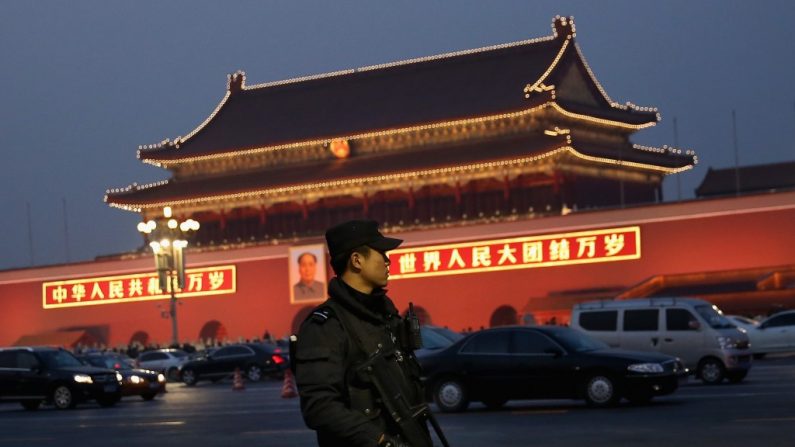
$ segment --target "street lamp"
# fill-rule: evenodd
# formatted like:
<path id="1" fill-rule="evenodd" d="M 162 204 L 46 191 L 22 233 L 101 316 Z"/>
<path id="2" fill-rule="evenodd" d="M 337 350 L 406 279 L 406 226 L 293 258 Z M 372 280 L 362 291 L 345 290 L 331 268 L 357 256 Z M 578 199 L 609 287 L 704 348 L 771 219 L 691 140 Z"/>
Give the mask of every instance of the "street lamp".
<path id="1" fill-rule="evenodd" d="M 171 296 L 170 303 L 170 316 L 172 324 L 172 344 L 179 344 L 177 322 L 176 299 L 176 289 L 185 289 L 185 263 L 183 250 L 187 247 L 190 234 L 199 229 L 199 223 L 191 218 L 181 222 L 172 217 L 171 207 L 166 206 L 163 210 L 163 218 L 138 223 L 137 228 L 149 242 L 154 254 L 160 289 L 169 291 Z"/>

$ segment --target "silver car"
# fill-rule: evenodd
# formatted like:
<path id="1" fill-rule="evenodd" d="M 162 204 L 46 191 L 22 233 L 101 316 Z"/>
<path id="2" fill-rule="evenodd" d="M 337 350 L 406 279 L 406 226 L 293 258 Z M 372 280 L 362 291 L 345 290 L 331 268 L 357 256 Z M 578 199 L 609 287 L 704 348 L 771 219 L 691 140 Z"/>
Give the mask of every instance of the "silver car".
<path id="1" fill-rule="evenodd" d="M 169 381 L 179 381 L 179 370 L 180 366 L 187 362 L 189 357 L 186 352 L 179 349 L 160 349 L 156 350 L 141 352 L 136 360 L 136 368 L 152 370 L 165 374 Z"/>
<path id="2" fill-rule="evenodd" d="M 760 357 L 770 353 L 795 352 L 795 310 L 791 310 L 777 313 L 760 322 L 757 327 L 747 329 L 750 338 L 752 342 L 751 347 L 755 356 Z"/>

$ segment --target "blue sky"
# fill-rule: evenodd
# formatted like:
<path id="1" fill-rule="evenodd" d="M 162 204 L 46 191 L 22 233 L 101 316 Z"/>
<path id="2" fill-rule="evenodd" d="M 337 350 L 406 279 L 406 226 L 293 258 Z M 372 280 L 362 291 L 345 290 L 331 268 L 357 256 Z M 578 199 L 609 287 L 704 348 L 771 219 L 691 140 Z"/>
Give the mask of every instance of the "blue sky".
<path id="1" fill-rule="evenodd" d="M 226 75 L 242 68 L 250 85 L 254 84 L 549 35 L 554 15 L 575 16 L 578 43 L 599 80 L 613 100 L 658 107 L 663 118 L 656 128 L 640 131 L 633 141 L 656 146 L 674 145 L 673 117 L 678 120 L 679 146 L 696 150 L 701 164 L 680 177 L 683 199 L 689 199 L 709 168 L 734 165 L 731 111 L 736 110 L 741 165 L 795 160 L 795 39 L 791 30 L 795 17 L 795 4 L 790 1 L 489 1 L 224 1 L 22 1 L 0 0 L 0 151 L 4 159 L 0 167 L 0 226 L 0 269 L 89 260 L 96 256 L 133 250 L 143 242 L 135 228 L 137 215 L 108 207 L 102 200 L 106 189 L 168 178 L 168 172 L 137 161 L 136 147 L 189 133 L 210 114 L 225 93 Z M 670 176 L 665 183 L 665 199 L 677 199 L 677 180 Z M 28 238 L 27 204 L 31 211 L 33 259 Z M 63 200 L 67 205 L 68 239 L 64 230 Z"/>

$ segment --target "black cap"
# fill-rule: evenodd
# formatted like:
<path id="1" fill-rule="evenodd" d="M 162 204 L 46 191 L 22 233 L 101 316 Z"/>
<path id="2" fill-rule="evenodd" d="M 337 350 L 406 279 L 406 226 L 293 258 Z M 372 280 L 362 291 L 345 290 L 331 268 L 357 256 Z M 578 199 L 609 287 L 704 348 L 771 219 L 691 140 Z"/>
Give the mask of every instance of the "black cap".
<path id="1" fill-rule="evenodd" d="M 397 248 L 403 241 L 400 239 L 385 237 L 378 230 L 378 223 L 373 220 L 353 220 L 335 226 L 326 231 L 325 235 L 331 259 L 335 259 L 337 256 L 344 255 L 350 252 L 355 248 L 366 245 L 376 250 L 384 252 Z"/>

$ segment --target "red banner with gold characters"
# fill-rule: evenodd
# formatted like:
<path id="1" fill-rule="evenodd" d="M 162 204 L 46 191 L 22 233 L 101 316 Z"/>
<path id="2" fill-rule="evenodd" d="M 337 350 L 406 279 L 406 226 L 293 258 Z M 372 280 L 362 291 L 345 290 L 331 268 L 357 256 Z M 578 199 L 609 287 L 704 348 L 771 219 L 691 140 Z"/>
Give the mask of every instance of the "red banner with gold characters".
<path id="1" fill-rule="evenodd" d="M 170 290 L 164 291 L 160 289 L 157 273 L 141 273 L 128 275 L 100 277 L 48 282 L 42 284 L 42 300 L 44 309 L 123 303 L 151 300 L 170 299 Z M 185 270 L 185 290 L 177 289 L 176 296 L 180 298 L 234 293 L 236 289 L 236 267 L 232 265 L 190 269 Z"/>
<path id="2" fill-rule="evenodd" d="M 441 245 L 424 247 L 415 247 L 395 250 L 388 253 L 390 261 L 390 279 L 400 279 L 518 269 L 547 267 L 588 263 L 597 263 L 637 259 L 641 257 L 640 227 L 634 226 L 577 232 Z"/>

